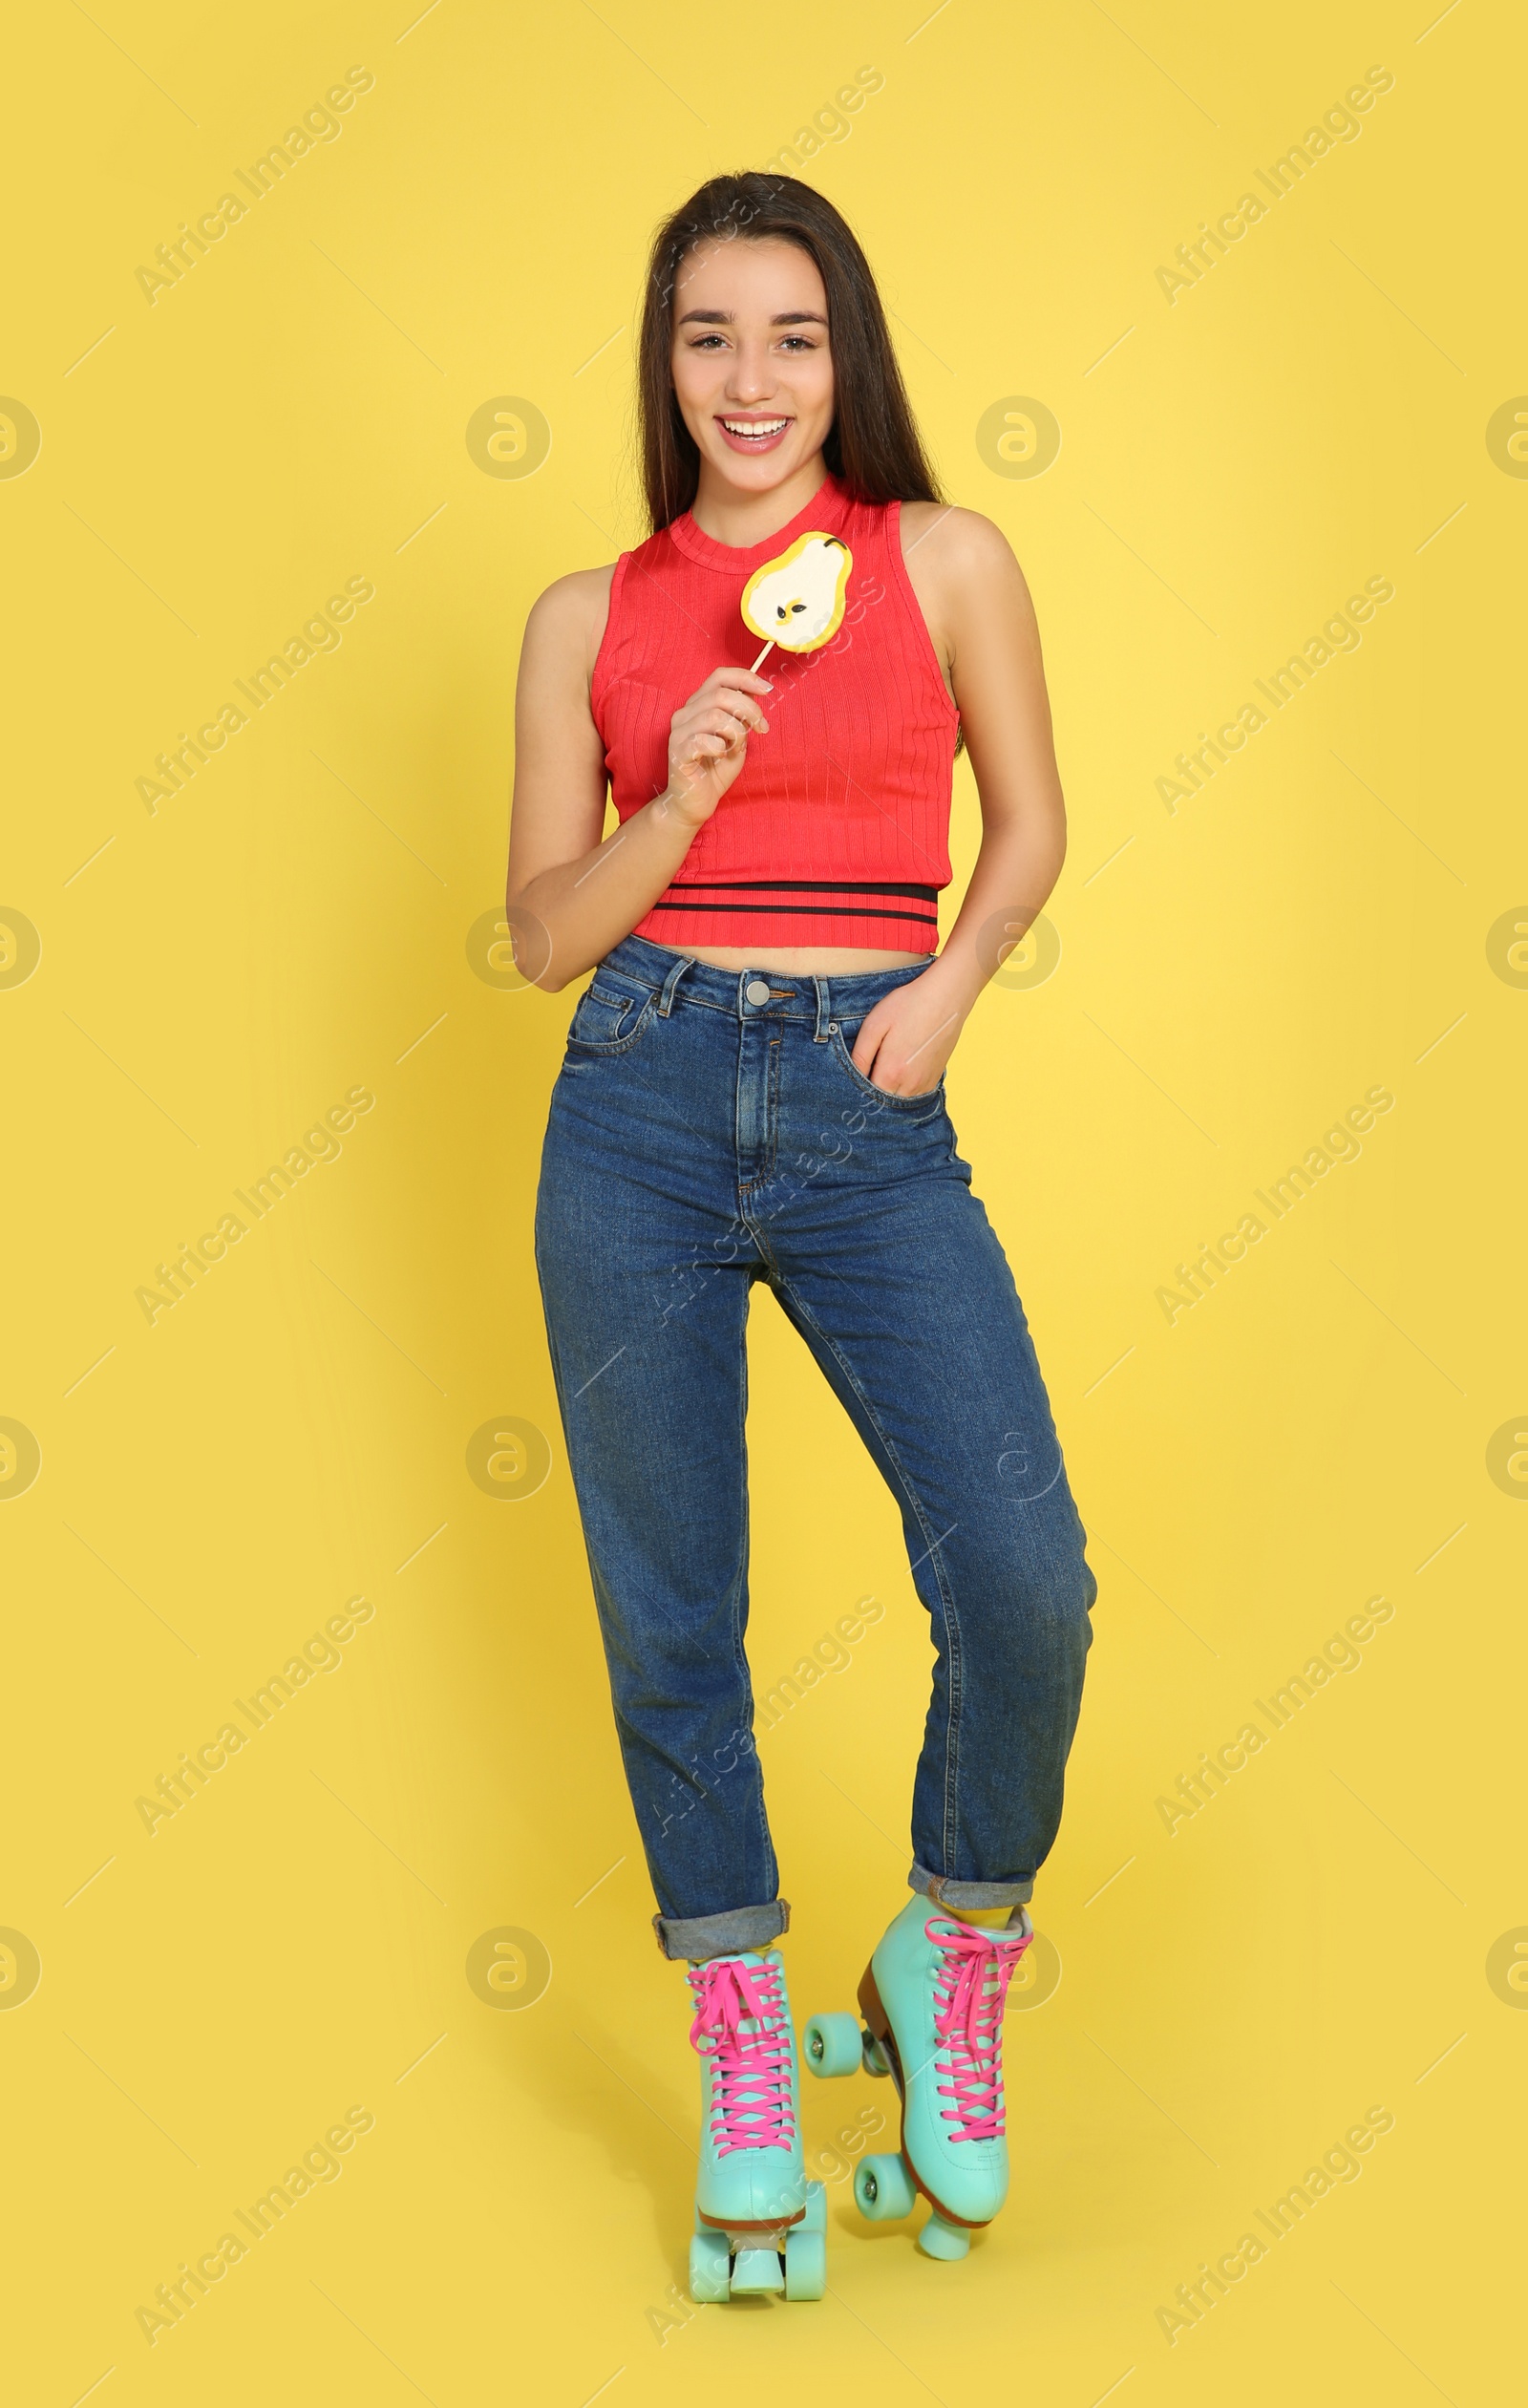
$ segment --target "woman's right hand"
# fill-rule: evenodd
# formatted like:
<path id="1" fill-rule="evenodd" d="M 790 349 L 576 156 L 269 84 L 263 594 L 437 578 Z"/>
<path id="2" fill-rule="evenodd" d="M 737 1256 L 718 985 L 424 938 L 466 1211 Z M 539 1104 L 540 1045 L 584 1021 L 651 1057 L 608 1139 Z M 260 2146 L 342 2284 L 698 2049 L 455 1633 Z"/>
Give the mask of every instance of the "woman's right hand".
<path id="1" fill-rule="evenodd" d="M 750 732 L 766 733 L 769 726 L 755 696 L 772 693 L 771 681 L 746 669 L 725 666 L 715 669 L 672 717 L 668 753 L 668 806 L 696 828 L 710 819 L 745 762 Z"/>

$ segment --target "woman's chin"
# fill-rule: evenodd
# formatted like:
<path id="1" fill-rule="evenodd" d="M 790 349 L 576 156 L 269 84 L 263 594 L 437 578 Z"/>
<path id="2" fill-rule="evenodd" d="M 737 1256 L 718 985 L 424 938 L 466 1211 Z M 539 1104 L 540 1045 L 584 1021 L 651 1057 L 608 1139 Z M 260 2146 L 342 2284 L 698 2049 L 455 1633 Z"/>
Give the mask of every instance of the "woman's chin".
<path id="1" fill-rule="evenodd" d="M 702 447 L 702 458 L 712 479 L 745 496 L 753 497 L 782 488 L 816 457 L 816 449 L 793 440 L 788 446 L 752 456 L 720 446 L 714 451 L 708 445 Z"/>

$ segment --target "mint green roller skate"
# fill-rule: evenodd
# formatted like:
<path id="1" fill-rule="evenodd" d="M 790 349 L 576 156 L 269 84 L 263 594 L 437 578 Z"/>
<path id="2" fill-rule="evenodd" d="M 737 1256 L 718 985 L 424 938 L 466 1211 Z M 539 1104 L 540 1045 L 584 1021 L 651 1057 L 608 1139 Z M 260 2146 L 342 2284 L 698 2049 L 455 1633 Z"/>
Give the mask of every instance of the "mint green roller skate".
<path id="1" fill-rule="evenodd" d="M 689 1974 L 697 2006 L 690 2035 L 702 2064 L 702 2134 L 689 2277 L 691 2295 L 699 2304 L 781 2291 L 788 2300 L 821 2298 L 825 2289 L 825 2186 L 804 2175 L 797 2107 L 795 2035 L 780 1954 L 772 1950 L 723 1955 L 691 1967 Z"/>
<path id="2" fill-rule="evenodd" d="M 968 2251 L 970 2231 L 989 2224 L 1005 2204 L 1008 2183 L 1001 2051 L 1002 2019 L 1009 1981 L 1033 1934 L 1026 1909 L 1012 1929 L 963 1924 L 915 1894 L 876 1948 L 858 1992 L 864 2029 L 848 2014 L 814 2016 L 802 2034 L 806 2062 L 817 2075 L 891 2074 L 902 2100 L 901 2153 L 865 2158 L 857 2168 L 854 2196 L 862 2216 L 877 2222 L 909 2215 L 921 2191 L 934 2211 L 919 2235 L 919 2248 L 936 2259 L 959 2259 Z"/>

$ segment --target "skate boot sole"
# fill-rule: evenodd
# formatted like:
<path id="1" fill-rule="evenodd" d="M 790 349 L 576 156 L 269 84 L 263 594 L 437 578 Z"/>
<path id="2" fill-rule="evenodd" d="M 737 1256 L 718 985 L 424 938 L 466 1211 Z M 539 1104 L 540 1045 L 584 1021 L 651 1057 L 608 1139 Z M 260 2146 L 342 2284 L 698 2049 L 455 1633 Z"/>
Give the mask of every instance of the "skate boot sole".
<path id="1" fill-rule="evenodd" d="M 782 2248 L 784 2233 L 804 2222 L 807 2212 L 805 2206 L 790 2217 L 747 2221 L 709 2216 L 696 2207 L 697 2223 L 711 2229 L 727 2232 L 731 2236 L 745 2236 L 751 2245 L 762 2245 L 764 2235 L 779 2235 Z"/>

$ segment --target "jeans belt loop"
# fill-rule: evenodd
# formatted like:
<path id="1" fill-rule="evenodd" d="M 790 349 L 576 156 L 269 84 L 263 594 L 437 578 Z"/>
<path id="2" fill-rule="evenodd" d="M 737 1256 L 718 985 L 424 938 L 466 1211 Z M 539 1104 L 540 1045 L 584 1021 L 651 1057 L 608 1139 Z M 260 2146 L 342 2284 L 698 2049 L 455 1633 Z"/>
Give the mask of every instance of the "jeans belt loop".
<path id="1" fill-rule="evenodd" d="M 829 981 L 814 975 L 813 982 L 816 997 L 816 1023 L 813 1042 L 819 1044 L 828 1042 L 828 1022 L 831 1010 L 831 990 Z"/>
<path id="2" fill-rule="evenodd" d="M 665 980 L 658 1007 L 660 1016 L 669 1017 L 674 993 L 682 977 L 693 965 L 693 957 L 684 956 L 676 962 Z"/>

